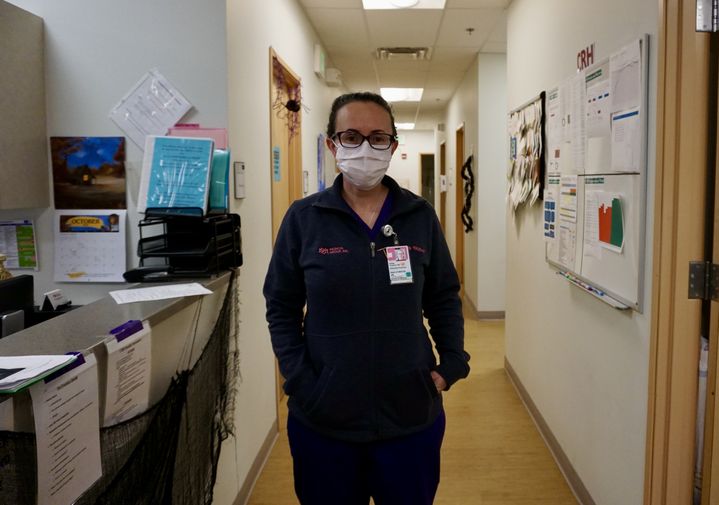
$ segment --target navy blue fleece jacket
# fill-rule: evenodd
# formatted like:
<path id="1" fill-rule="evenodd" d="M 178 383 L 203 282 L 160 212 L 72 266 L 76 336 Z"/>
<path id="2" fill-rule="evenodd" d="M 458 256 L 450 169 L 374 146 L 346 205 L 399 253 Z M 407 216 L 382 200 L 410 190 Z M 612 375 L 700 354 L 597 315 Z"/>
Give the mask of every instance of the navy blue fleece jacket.
<path id="1" fill-rule="evenodd" d="M 342 178 L 340 174 L 331 188 L 295 202 L 290 207 L 279 230 L 264 287 L 271 340 L 285 384 L 290 412 L 304 424 L 331 437 L 351 441 L 364 442 L 395 437 L 422 430 L 432 424 L 442 409 L 442 401 L 429 372 L 435 369 L 450 385 L 469 374 L 468 355 L 463 348 L 463 319 L 459 294 L 459 281 L 435 212 L 427 201 L 399 187 L 394 180 L 386 176 L 382 182 L 391 192 L 394 203 L 387 222 L 393 227 L 400 244 L 409 247 L 414 283 L 391 285 L 383 247 L 393 246 L 393 239 L 380 233 L 373 241 L 341 196 Z M 437 362 L 423 322 L 423 314 L 427 319 L 439 358 Z"/>

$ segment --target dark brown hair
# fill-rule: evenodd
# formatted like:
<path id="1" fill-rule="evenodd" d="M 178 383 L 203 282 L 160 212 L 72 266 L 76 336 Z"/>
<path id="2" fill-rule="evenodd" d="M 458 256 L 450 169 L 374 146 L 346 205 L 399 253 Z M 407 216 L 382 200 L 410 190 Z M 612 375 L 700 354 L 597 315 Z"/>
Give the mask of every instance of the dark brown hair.
<path id="1" fill-rule="evenodd" d="M 397 133 L 395 121 L 391 107 L 387 101 L 379 95 L 371 92 L 357 92 L 342 95 L 336 98 L 333 102 L 327 126 L 327 134 L 330 138 L 336 133 L 336 129 L 335 125 L 337 112 L 344 106 L 353 102 L 373 102 L 385 109 L 390 117 L 392 128 L 392 135 L 396 137 Z"/>

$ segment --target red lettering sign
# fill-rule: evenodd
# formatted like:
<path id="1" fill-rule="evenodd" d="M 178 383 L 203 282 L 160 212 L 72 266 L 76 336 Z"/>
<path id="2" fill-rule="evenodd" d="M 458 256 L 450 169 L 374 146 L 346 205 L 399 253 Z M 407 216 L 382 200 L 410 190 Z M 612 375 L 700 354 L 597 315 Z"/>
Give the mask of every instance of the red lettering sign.
<path id="1" fill-rule="evenodd" d="M 594 43 L 582 50 L 577 53 L 577 69 L 581 71 L 594 63 Z"/>

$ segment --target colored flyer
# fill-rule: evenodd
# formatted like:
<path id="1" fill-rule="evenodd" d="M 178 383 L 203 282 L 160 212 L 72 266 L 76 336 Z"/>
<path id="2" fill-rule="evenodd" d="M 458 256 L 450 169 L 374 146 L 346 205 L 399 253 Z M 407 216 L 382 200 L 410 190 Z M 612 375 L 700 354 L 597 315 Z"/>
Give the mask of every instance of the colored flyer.
<path id="1" fill-rule="evenodd" d="M 4 254 L 7 258 L 5 265 L 10 269 L 33 269 L 37 270 L 39 268 L 34 227 L 32 220 L 10 220 L 8 221 L 0 221 L 0 254 Z"/>

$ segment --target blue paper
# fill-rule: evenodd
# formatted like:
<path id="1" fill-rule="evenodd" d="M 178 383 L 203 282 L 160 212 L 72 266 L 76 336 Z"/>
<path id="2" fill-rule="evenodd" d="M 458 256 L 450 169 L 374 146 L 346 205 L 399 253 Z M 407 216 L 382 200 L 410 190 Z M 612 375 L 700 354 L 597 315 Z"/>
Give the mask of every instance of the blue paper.
<path id="1" fill-rule="evenodd" d="M 209 181 L 213 152 L 213 140 L 207 139 L 172 137 L 154 137 L 153 148 L 147 191 L 147 208 L 199 208 L 203 213 L 207 208 L 209 185 Z"/>

